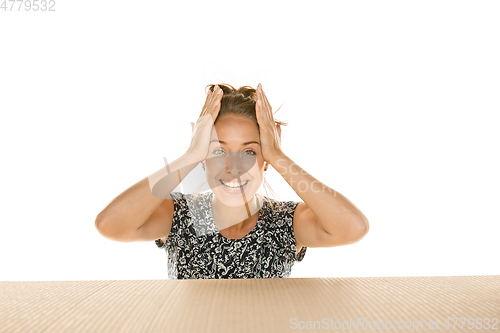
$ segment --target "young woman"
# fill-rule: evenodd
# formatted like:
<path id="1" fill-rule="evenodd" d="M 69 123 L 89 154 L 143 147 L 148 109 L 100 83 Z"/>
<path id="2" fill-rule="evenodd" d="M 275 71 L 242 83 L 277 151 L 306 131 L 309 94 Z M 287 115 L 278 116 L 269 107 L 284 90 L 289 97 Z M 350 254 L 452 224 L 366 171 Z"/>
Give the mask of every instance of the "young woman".
<path id="1" fill-rule="evenodd" d="M 289 278 L 294 262 L 303 260 L 307 247 L 330 247 L 355 243 L 365 236 L 369 228 L 368 220 L 360 210 L 344 196 L 325 185 L 294 163 L 281 149 L 281 125 L 287 125 L 274 119 L 271 107 L 260 85 L 256 89 L 246 86 L 236 89 L 229 85 L 208 85 L 209 91 L 200 116 L 193 128 L 191 144 L 184 155 L 131 187 L 114 199 L 96 218 L 96 228 L 104 237 L 117 241 L 155 241 L 157 246 L 168 253 L 168 279 L 267 278 Z M 264 176 L 270 165 L 280 174 L 304 202 L 278 201 L 257 193 L 262 184 L 266 184 Z M 211 192 L 186 194 L 173 191 L 201 161 Z"/>

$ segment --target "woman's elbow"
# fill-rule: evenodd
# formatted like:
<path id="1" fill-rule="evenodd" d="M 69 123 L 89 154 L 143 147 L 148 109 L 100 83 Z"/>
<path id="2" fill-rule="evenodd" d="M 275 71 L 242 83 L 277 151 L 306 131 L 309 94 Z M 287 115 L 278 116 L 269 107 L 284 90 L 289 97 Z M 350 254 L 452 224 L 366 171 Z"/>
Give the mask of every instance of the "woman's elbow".
<path id="1" fill-rule="evenodd" d="M 353 241 L 356 242 L 360 241 L 362 239 L 366 236 L 369 231 L 369 223 L 367 218 L 363 216 L 363 218 L 359 221 L 358 222 L 358 227 L 356 228 L 356 232 L 354 233 L 354 237 Z"/>

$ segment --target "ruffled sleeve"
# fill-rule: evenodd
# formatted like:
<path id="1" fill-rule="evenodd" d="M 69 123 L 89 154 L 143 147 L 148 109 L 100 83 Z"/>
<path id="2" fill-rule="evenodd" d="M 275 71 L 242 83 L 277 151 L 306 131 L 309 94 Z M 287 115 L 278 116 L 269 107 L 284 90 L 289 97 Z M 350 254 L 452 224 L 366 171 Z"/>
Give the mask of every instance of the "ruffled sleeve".
<path id="1" fill-rule="evenodd" d="M 305 255 L 307 249 L 308 248 L 304 246 L 303 248 L 302 246 L 302 248 L 298 254 L 296 254 L 295 262 L 296 261 L 300 261 L 298 262 L 302 261 Z"/>
<path id="2" fill-rule="evenodd" d="M 177 213 L 177 216 L 180 212 L 181 206 L 179 201 L 181 200 L 185 200 L 183 194 L 179 192 L 173 192 L 169 195 L 172 197 L 174 206 L 173 219 L 172 223 L 171 232 L 172 234 L 172 229 L 174 229 L 174 223 L 176 215 Z M 161 249 L 165 249 L 166 247 L 166 239 L 168 238 L 161 238 L 154 241 L 157 247 Z"/>
<path id="3" fill-rule="evenodd" d="M 290 242 L 289 246 L 293 252 L 293 261 L 302 261 L 306 253 L 307 247 L 303 247 L 297 255 L 297 251 L 296 242 L 293 225 L 293 219 L 295 210 L 297 205 L 302 202 L 288 201 L 283 201 L 283 215 L 285 222 L 286 220 L 287 233 L 289 237 Z"/>

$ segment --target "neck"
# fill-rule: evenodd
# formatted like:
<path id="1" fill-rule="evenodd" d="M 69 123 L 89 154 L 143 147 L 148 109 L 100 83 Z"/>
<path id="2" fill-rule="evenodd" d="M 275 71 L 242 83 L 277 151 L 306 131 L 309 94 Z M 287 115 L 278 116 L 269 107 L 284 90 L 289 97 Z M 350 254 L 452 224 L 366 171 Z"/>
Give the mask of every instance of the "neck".
<path id="1" fill-rule="evenodd" d="M 230 228 L 234 231 L 237 232 L 245 228 L 248 224 L 253 223 L 258 216 L 258 213 L 262 205 L 262 198 L 258 199 L 256 195 L 255 195 L 246 203 L 240 206 L 227 206 L 214 195 L 213 194 L 212 205 L 212 211 L 215 223 L 219 230 Z"/>

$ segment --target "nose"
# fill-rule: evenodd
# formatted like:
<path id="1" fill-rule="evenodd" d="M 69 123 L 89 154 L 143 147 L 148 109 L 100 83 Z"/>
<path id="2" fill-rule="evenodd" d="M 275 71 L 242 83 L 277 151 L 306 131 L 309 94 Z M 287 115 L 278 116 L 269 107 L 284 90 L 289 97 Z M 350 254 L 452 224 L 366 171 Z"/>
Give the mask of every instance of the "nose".
<path id="1" fill-rule="evenodd" d="M 248 170 L 244 170 L 244 166 L 242 162 L 241 158 L 238 152 L 229 152 L 224 155 L 225 156 L 226 170 L 231 176 L 231 178 L 240 176 L 246 172 Z"/>

